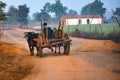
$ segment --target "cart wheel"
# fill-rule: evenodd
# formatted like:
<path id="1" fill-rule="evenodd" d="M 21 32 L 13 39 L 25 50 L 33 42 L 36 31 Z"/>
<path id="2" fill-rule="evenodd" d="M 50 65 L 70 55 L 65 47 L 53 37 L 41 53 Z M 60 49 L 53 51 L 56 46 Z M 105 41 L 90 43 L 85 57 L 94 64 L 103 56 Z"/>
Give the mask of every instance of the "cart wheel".
<path id="1" fill-rule="evenodd" d="M 64 53 L 65 55 L 69 55 L 70 51 L 70 42 L 64 45 Z"/>
<path id="2" fill-rule="evenodd" d="M 42 47 L 39 48 L 39 52 L 38 56 L 42 57 L 42 53 L 43 53 Z"/>

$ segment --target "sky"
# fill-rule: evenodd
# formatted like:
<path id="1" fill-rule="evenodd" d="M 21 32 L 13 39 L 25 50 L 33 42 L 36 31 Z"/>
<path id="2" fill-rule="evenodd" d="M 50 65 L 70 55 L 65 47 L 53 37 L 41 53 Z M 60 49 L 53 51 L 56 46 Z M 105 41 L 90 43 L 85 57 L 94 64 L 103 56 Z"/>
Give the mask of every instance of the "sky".
<path id="1" fill-rule="evenodd" d="M 16 7 L 17 9 L 19 5 L 21 5 L 26 4 L 28 8 L 29 6 L 30 9 L 30 13 L 29 14 L 31 18 L 32 16 L 32 14 L 36 12 L 40 12 L 40 8 L 41 10 L 47 1 L 48 2 L 52 4 L 53 3 L 55 3 L 55 0 L 1 0 L 1 1 L 6 3 L 7 5 L 5 9 L 6 13 L 11 5 L 12 5 Z M 61 0 L 61 3 L 68 8 L 68 10 L 72 9 L 77 11 L 78 13 L 79 15 L 82 8 L 83 7 L 88 4 L 92 2 L 94 2 L 94 0 Z M 120 0 L 102 0 L 100 1 L 104 3 L 104 7 L 107 9 L 106 14 L 108 18 L 111 14 L 112 15 L 111 9 L 115 10 L 117 7 L 120 7 Z"/>

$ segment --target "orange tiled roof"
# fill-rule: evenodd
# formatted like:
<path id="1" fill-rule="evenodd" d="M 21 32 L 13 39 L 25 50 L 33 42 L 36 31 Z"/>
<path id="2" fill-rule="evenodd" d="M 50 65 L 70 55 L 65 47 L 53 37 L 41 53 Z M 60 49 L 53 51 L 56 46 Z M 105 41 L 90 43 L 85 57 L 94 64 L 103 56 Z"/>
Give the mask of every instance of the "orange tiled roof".
<path id="1" fill-rule="evenodd" d="M 60 18 L 64 19 L 68 18 L 67 19 L 77 18 L 75 19 L 80 18 L 103 18 L 99 15 L 79 15 L 75 16 L 63 16 Z"/>

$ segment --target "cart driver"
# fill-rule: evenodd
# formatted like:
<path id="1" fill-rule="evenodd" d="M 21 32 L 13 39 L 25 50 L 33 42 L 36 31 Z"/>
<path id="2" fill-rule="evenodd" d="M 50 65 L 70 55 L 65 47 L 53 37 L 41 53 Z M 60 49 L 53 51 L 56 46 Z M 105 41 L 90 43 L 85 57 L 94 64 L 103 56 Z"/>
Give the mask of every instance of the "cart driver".
<path id="1" fill-rule="evenodd" d="M 53 37 L 53 30 L 51 28 L 47 26 L 47 23 L 45 23 L 43 24 L 44 28 L 43 28 L 44 35 L 46 39 L 46 37 L 48 36 L 48 39 Z M 46 29 L 48 30 L 46 31 Z M 46 32 L 47 32 L 47 33 Z M 48 35 L 47 34 L 48 34 Z M 46 35 L 47 35 L 47 36 Z"/>

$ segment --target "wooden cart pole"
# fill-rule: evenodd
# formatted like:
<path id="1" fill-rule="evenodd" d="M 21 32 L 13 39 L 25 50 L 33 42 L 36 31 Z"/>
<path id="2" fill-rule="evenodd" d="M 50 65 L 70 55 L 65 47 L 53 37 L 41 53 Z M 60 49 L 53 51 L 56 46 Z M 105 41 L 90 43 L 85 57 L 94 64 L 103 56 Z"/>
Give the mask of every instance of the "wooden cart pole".
<path id="1" fill-rule="evenodd" d="M 61 26 L 62 34 L 62 39 L 64 39 L 64 33 L 63 28 L 64 24 L 63 22 Z"/>
<path id="2" fill-rule="evenodd" d="M 41 17 L 41 31 L 42 41 L 43 43 L 44 41 L 44 37 L 43 26 L 43 22 L 42 21 L 43 21 Z"/>
<path id="3" fill-rule="evenodd" d="M 61 25 L 61 21 L 59 21 L 59 23 L 58 30 L 59 30 Z"/>
<path id="4" fill-rule="evenodd" d="M 41 20 L 40 24 L 41 22 L 41 29 L 37 39 L 35 39 L 33 40 L 37 41 L 37 45 L 39 48 L 42 44 L 44 40 L 44 35 L 43 30 L 42 19 Z"/>
<path id="5" fill-rule="evenodd" d="M 64 23 L 63 24 L 60 20 L 59 23 L 58 31 L 59 30 L 61 30 L 62 31 L 61 36 L 62 39 L 64 39 L 64 33 L 63 29 Z M 59 33 L 58 34 L 59 36 Z"/>
<path id="6" fill-rule="evenodd" d="M 46 39 L 46 44 L 48 44 L 48 27 L 46 25 L 46 38 L 45 41 Z"/>
<path id="7" fill-rule="evenodd" d="M 45 30 L 46 34 L 44 34 L 43 28 L 44 30 L 43 21 L 41 18 L 41 29 L 42 41 L 43 42 L 46 44 L 48 44 L 48 27 L 46 25 L 46 32 Z"/>

